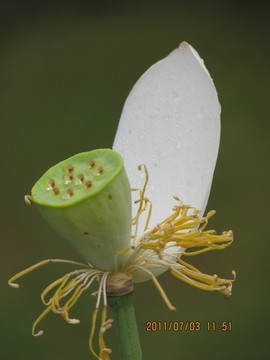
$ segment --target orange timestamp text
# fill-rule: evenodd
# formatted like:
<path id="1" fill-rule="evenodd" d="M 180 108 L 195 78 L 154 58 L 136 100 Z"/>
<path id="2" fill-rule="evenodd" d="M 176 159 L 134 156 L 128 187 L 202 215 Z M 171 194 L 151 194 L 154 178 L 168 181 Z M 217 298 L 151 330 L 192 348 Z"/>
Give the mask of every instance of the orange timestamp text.
<path id="1" fill-rule="evenodd" d="M 208 331 L 218 331 L 227 332 L 232 331 L 232 321 L 210 321 L 203 323 L 199 321 L 147 321 L 146 324 L 146 331 L 149 332 L 170 331 L 179 332 L 184 332 L 188 331 L 193 332 L 198 332 L 204 329 Z"/>

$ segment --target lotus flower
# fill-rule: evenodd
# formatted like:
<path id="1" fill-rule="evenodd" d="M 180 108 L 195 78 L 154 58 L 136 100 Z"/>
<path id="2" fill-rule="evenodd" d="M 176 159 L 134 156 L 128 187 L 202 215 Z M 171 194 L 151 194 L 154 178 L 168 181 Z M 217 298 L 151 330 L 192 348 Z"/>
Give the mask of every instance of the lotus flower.
<path id="1" fill-rule="evenodd" d="M 217 236 L 214 230 L 204 230 L 209 220 L 214 214 L 213 210 L 203 216 L 209 195 L 218 152 L 220 133 L 220 107 L 213 82 L 198 53 L 184 41 L 176 50 L 150 68 L 137 82 L 126 100 L 112 150 L 102 149 L 75 155 L 49 169 L 34 186 L 31 194 L 25 197 L 27 203 L 35 202 L 48 222 L 85 259 L 86 264 L 65 260 L 53 259 L 45 260 L 21 272 L 10 279 L 9 284 L 14 287 L 18 287 L 14 280 L 37 268 L 50 262 L 66 262 L 83 267 L 61 277 L 47 287 L 42 294 L 42 301 L 47 307 L 33 325 L 33 335 L 42 335 L 42 331 L 34 332 L 38 322 L 51 310 L 70 323 L 78 323 L 79 320 L 69 318 L 69 312 L 82 293 L 98 280 L 97 301 L 92 320 L 92 327 L 89 342 L 90 350 L 98 359 L 109 359 L 110 349 L 105 346 L 104 332 L 112 326 L 113 319 L 107 319 L 107 296 L 120 296 L 131 293 L 136 282 L 152 280 L 171 311 L 175 309 L 157 279 L 158 275 L 168 270 L 177 278 L 204 290 L 218 291 L 229 297 L 234 279 L 229 280 L 205 274 L 183 260 L 182 256 L 189 256 L 216 249 L 223 249 L 232 243 L 233 238 L 231 230 Z M 94 350 L 93 341 L 97 317 L 102 297 L 104 304 L 99 335 L 99 354 Z M 47 301 L 45 297 L 54 289 L 53 295 Z M 131 209 L 130 182 L 133 204 Z"/>

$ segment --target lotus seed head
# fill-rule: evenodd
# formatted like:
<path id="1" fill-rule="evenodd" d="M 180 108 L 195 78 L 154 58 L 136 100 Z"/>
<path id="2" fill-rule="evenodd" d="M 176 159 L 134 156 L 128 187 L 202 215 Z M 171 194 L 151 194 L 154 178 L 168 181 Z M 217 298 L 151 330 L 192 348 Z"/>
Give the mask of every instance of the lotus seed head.
<path id="1" fill-rule="evenodd" d="M 100 149 L 78 154 L 57 164 L 48 170 L 38 181 L 34 186 L 32 190 L 33 201 L 40 205 L 54 207 L 69 206 L 81 201 L 100 192 L 116 175 L 121 169 L 123 165 L 123 161 L 119 154 L 110 149 Z M 54 197 L 60 193 L 64 196 Z M 76 186 L 76 192 L 74 188 Z"/>
<path id="2" fill-rule="evenodd" d="M 130 185 L 123 164 L 123 160 L 120 154 L 110 149 L 99 149 L 88 152 L 77 154 L 51 167 L 36 183 L 32 189 L 32 197 L 44 217 L 53 229 L 66 240 L 89 263 L 102 270 L 111 270 L 115 268 L 115 253 L 129 246 L 131 233 L 131 200 Z M 119 259 L 119 266 L 125 261 L 125 255 Z"/>

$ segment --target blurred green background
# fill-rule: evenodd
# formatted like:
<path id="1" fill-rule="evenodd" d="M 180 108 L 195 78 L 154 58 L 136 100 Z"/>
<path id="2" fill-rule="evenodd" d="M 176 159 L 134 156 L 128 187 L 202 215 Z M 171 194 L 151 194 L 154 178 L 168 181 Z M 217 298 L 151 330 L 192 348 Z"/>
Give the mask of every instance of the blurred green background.
<path id="1" fill-rule="evenodd" d="M 220 231 L 234 229 L 235 241 L 227 250 L 209 253 L 190 259 L 194 265 L 211 274 L 216 273 L 223 277 L 230 277 L 232 268 L 236 270 L 238 277 L 233 289 L 233 295 L 228 301 L 220 294 L 201 291 L 177 280 L 168 274 L 161 275 L 160 280 L 178 311 L 170 314 L 151 281 L 136 286 L 136 311 L 144 358 L 148 360 L 175 359 L 268 359 L 270 355 L 268 343 L 269 321 L 269 233 L 266 229 L 269 220 L 269 1 L 135 1 L 55 1 L 42 2 L 26 1 L 3 1 L 1 7 L 0 103 L 1 121 L 1 226 L 0 279 L 1 283 L 0 310 L 0 358 L 4 360 L 59 359 L 92 359 L 88 346 L 91 314 L 95 301 L 85 292 L 73 310 L 73 316 L 81 319 L 81 324 L 74 326 L 66 324 L 63 319 L 51 314 L 42 322 L 40 329 L 46 330 L 42 338 L 31 337 L 31 325 L 43 309 L 39 294 L 47 284 L 67 272 L 70 266 L 53 264 L 35 272 L 20 281 L 21 287 L 18 291 L 7 287 L 7 279 L 16 272 L 40 260 L 48 258 L 80 259 L 45 223 L 35 207 L 27 207 L 22 198 L 48 167 L 75 153 L 112 145 L 123 103 L 134 83 L 148 67 L 166 55 L 185 40 L 193 45 L 205 61 L 217 87 L 222 108 L 222 134 L 220 152 L 208 208 L 218 210 L 210 226 Z M 174 332 L 146 333 L 146 321 L 199 321 L 203 324 L 201 332 Z M 233 331 L 227 332 L 206 330 L 206 321 L 232 321 Z M 107 333 L 107 345 L 113 348 L 112 360 L 120 358 L 114 329 Z"/>

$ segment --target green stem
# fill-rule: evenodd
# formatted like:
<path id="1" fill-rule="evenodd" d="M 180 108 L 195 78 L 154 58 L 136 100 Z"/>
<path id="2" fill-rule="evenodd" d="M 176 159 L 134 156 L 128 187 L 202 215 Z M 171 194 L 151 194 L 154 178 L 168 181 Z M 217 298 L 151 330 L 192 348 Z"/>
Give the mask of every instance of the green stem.
<path id="1" fill-rule="evenodd" d="M 108 303 L 112 311 L 114 320 L 114 324 L 116 328 L 117 334 L 121 357 L 121 360 L 142 360 L 142 355 L 138 333 L 136 321 L 133 304 L 134 300 L 134 296 L 133 292 L 128 294 L 120 296 L 108 296 Z"/>

